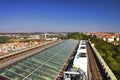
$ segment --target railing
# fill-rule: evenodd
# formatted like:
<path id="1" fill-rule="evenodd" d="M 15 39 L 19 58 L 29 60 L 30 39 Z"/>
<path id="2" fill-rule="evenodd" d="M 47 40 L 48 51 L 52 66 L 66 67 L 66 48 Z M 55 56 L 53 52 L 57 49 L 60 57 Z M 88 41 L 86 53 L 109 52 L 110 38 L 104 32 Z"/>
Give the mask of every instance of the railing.
<path id="1" fill-rule="evenodd" d="M 103 59 L 99 53 L 91 42 L 89 40 L 90 45 L 94 52 L 97 58 L 99 63 L 97 64 L 99 64 L 104 75 L 106 76 L 107 80 L 117 80 L 117 79 L 113 73 Z"/>

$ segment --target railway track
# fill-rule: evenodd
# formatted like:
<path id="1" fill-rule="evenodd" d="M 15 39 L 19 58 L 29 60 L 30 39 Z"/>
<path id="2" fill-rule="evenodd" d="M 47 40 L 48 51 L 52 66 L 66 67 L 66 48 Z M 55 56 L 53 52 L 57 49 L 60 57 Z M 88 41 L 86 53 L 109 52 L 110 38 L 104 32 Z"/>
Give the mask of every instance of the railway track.
<path id="1" fill-rule="evenodd" d="M 99 67 L 94 53 L 93 50 L 92 50 L 90 45 L 89 42 L 86 43 L 88 55 L 88 61 L 89 65 L 88 63 L 91 73 L 92 76 L 90 77 L 92 77 L 91 80 L 105 80 L 100 70 L 100 67 Z"/>
<path id="2" fill-rule="evenodd" d="M 23 56 L 26 54 L 31 52 L 32 50 L 33 49 L 26 51 L 25 51 L 18 54 L 12 55 L 8 57 L 1 59 L 0 58 L 0 63 L 3 63 L 13 59 L 18 57 Z M 35 48 L 35 50 L 36 50 L 36 49 Z"/>
<path id="3" fill-rule="evenodd" d="M 63 41 L 57 41 L 59 42 L 55 42 L 43 45 L 39 47 L 35 48 L 25 51 L 19 53 L 14 55 L 9 56 L 5 58 L 0 59 L 0 65 L 1 63 L 0 68 L 1 68 L 5 67 L 9 65 L 13 64 L 22 60 L 35 54 L 38 52 L 43 50 L 47 48 L 57 44 Z M 2 65 L 3 65 L 3 66 L 2 67 Z"/>

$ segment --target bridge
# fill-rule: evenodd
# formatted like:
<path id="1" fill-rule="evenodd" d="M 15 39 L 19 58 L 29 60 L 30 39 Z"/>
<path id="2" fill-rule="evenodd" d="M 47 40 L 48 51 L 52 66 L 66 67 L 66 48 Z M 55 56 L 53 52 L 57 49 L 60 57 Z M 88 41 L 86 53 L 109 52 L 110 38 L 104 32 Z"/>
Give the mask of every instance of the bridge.
<path id="1" fill-rule="evenodd" d="M 64 71 L 66 71 L 68 67 L 71 67 L 73 59 L 74 59 L 75 54 L 78 47 L 79 42 L 75 40 L 68 40 L 64 41 L 60 41 L 47 45 L 47 48 L 46 45 L 41 46 L 30 50 L 25 51 L 19 54 L 17 54 L 3 58 L 0 61 L 0 80 L 63 80 L 64 75 Z M 88 70 L 87 75 L 88 73 L 87 80 L 117 80 L 113 73 L 112 72 L 99 54 L 92 43 L 89 41 L 87 41 L 86 44 L 87 48 L 88 60 Z M 78 74 L 77 72 L 76 74 Z M 72 72 L 71 73 L 72 75 Z"/>

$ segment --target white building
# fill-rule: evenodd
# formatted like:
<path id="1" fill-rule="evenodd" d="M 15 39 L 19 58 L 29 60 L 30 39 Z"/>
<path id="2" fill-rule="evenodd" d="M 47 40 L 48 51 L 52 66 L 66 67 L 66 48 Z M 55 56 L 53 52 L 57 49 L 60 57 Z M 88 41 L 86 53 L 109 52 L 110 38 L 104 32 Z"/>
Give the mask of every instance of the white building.
<path id="1" fill-rule="evenodd" d="M 114 42 L 114 38 L 108 38 L 107 41 L 110 42 Z"/>
<path id="2" fill-rule="evenodd" d="M 116 37 L 116 41 L 119 41 L 120 39 L 119 37 Z"/>

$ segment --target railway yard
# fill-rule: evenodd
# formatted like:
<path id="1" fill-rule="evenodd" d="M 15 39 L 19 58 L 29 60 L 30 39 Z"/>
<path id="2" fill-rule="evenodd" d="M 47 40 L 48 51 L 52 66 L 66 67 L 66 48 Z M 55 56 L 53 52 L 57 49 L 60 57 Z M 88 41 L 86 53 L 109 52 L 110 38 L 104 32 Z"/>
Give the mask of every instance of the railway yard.
<path id="1" fill-rule="evenodd" d="M 0 61 L 0 80 L 63 80 L 64 75 L 64 71 L 66 70 L 68 66 L 72 67 L 72 64 L 69 65 L 69 63 L 74 57 L 76 53 L 76 51 L 78 47 L 79 41 L 70 39 L 68 40 L 62 41 L 58 41 L 44 45 L 38 47 L 22 52 L 21 53 L 6 57 L 7 58 L 1 58 Z M 111 79 L 106 77 L 108 77 L 104 72 L 102 68 L 101 68 L 96 55 L 92 48 L 90 43 L 87 41 L 86 41 L 87 59 L 88 59 L 87 66 L 87 76 L 86 80 L 105 80 L 109 80 Z M 71 79 L 69 80 L 73 80 L 75 79 Z M 81 79 L 77 79 L 77 80 L 81 80 Z M 83 80 L 85 80 L 86 79 L 82 79 Z"/>

